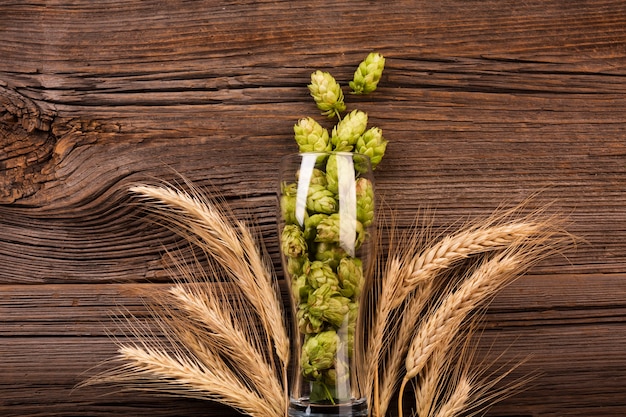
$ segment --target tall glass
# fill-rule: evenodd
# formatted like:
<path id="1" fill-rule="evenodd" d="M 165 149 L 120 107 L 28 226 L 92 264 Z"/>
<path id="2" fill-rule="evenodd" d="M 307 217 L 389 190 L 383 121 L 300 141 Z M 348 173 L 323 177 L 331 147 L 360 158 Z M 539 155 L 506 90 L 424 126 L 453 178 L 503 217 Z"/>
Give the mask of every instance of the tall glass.
<path id="1" fill-rule="evenodd" d="M 290 289 L 294 330 L 289 415 L 293 417 L 350 416 L 367 416 L 366 395 L 361 391 L 359 362 L 363 359 L 358 350 L 361 345 L 362 298 L 374 268 L 375 230 L 373 177 L 368 156 L 346 152 L 290 154 L 281 160 L 279 200 L 280 205 L 279 230 L 283 266 Z"/>

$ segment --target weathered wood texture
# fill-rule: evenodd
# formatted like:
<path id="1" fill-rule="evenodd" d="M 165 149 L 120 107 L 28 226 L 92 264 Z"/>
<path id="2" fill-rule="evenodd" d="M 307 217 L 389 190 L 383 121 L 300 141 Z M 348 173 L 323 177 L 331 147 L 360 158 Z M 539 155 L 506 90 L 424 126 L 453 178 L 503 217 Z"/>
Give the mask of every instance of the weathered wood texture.
<path id="1" fill-rule="evenodd" d="M 316 114 L 305 86 L 313 69 L 330 70 L 341 82 L 350 79 L 354 66 L 372 49 L 387 56 L 386 72 L 376 95 L 346 98 L 349 105 L 369 112 L 371 123 L 382 127 L 390 142 L 385 160 L 376 173 L 379 193 L 395 211 L 400 228 L 411 224 L 418 209 L 431 208 L 436 229 L 490 214 L 497 206 L 511 206 L 540 191 L 536 203 L 553 202 L 549 211 L 569 214 L 569 231 L 585 240 L 574 250 L 544 262 L 496 298 L 488 312 L 483 355 L 504 360 L 532 355 L 519 374 L 539 370 L 543 374 L 528 390 L 497 405 L 491 414 L 505 416 L 626 416 L 626 6 L 622 0 L 466 1 L 197 1 L 37 0 L 0 3 L 0 306 L 0 414 L 4 416 L 81 415 L 185 416 L 234 415 L 228 409 L 203 402 L 159 397 L 148 393 L 104 393 L 102 388 L 72 390 L 97 365 L 115 353 L 109 336 L 122 334 L 112 312 L 120 304 L 141 315 L 144 310 L 135 286 L 167 285 L 163 249 L 181 243 L 168 232 L 146 221 L 126 191 L 131 183 L 153 179 L 176 180 L 179 172 L 198 184 L 218 190 L 240 215 L 254 218 L 271 253 L 276 254 L 274 190 L 278 158 L 295 150 L 291 130 L 297 118 Z"/>

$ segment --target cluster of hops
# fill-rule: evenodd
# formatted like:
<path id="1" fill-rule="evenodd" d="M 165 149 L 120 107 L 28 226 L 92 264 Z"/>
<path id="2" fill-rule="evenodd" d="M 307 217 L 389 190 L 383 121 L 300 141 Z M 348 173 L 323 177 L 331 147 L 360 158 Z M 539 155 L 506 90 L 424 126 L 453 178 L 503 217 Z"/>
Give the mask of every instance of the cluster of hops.
<path id="1" fill-rule="evenodd" d="M 343 93 L 341 87 L 330 73 L 317 70 L 311 76 L 311 82 L 308 86 L 310 93 L 322 114 L 332 118 L 337 117 L 339 121 L 330 132 L 311 117 L 301 118 L 294 127 L 295 139 L 299 147 L 300 152 L 317 152 L 340 151 L 353 152 L 367 155 L 370 159 L 373 169 L 378 165 L 386 150 L 387 142 L 383 137 L 381 129 L 374 127 L 367 129 L 368 117 L 365 112 L 358 110 L 353 110 L 342 118 L 342 113 L 346 111 Z M 349 84 L 354 94 L 365 94 L 373 92 L 376 88 L 383 72 L 385 60 L 383 56 L 377 53 L 370 53 L 354 73 L 353 79 Z"/>
<path id="2" fill-rule="evenodd" d="M 302 376 L 311 383 L 310 401 L 334 403 L 338 398 L 336 387 L 349 377 L 348 362 L 352 356 L 359 301 L 364 282 L 363 265 L 357 252 L 368 237 L 367 229 L 374 221 L 374 194 L 372 181 L 361 175 L 368 158 L 344 153 L 349 152 L 368 156 L 372 168 L 376 167 L 384 155 L 387 143 L 380 128 L 374 127 L 367 129 L 368 115 L 356 109 L 341 117 L 346 108 L 341 87 L 329 73 L 317 71 L 311 75 L 310 92 L 322 114 L 340 119 L 330 133 L 311 117 L 303 118 L 293 127 L 300 152 L 324 152 L 316 158 L 315 165 L 307 174 L 308 184 L 302 184 L 300 171 L 293 182 L 283 182 L 281 192 L 281 214 L 285 223 L 281 237 L 281 249 L 285 258 L 293 300 L 297 309 L 297 325 L 304 338 L 301 346 L 300 365 Z M 384 57 L 372 52 L 359 66 L 350 85 L 356 95 L 375 91 L 384 66 Z M 350 170 L 348 177 L 350 182 L 352 231 L 353 241 L 345 242 L 340 221 L 341 204 L 344 200 L 345 179 L 339 179 L 347 165 Z M 306 206 L 297 215 L 297 204 Z M 298 188 L 306 187 L 304 194 L 298 192 Z M 347 352 L 347 355 L 337 355 L 339 351 Z M 346 166 L 345 158 L 351 158 Z"/>

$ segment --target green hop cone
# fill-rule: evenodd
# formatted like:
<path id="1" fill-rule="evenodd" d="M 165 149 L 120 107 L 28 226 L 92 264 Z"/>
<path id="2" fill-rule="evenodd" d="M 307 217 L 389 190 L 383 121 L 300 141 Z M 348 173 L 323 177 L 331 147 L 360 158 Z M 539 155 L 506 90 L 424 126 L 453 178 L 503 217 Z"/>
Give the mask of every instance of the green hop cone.
<path id="1" fill-rule="evenodd" d="M 359 305 L 358 301 L 349 303 L 348 326 L 348 352 L 351 357 L 354 352 L 354 340 L 356 336 L 356 326 L 358 318 L 359 312 Z"/>
<path id="2" fill-rule="evenodd" d="M 346 107 L 344 101 L 344 96 L 340 86 L 329 72 L 323 72 L 318 70 L 311 74 L 311 82 L 308 86 L 311 95 L 315 101 L 318 109 L 322 111 L 322 114 L 331 118 L 345 111 Z"/>
<path id="3" fill-rule="evenodd" d="M 307 198 L 306 206 L 309 211 L 317 213 L 323 213 L 330 214 L 336 212 L 338 208 L 338 204 L 332 192 L 322 185 L 316 184 L 312 184 L 309 188 Z"/>
<path id="4" fill-rule="evenodd" d="M 299 257 L 291 257 L 287 258 L 287 271 L 291 276 L 304 275 L 308 274 L 310 267 L 310 262 L 306 254 Z"/>
<path id="5" fill-rule="evenodd" d="M 284 227 L 281 237 L 281 248 L 284 255 L 293 258 L 297 258 L 307 254 L 307 244 L 301 229 L 296 225 L 289 224 Z"/>
<path id="6" fill-rule="evenodd" d="M 371 168 L 375 169 L 382 159 L 385 153 L 388 141 L 385 140 L 382 135 L 382 130 L 376 127 L 372 127 L 365 132 L 358 139 L 355 146 L 355 152 L 366 155 L 370 158 Z"/>
<path id="7" fill-rule="evenodd" d="M 340 233 L 340 216 L 338 213 L 334 213 L 321 221 L 317 227 L 317 235 L 315 239 L 316 242 L 336 243 L 340 243 L 341 236 Z M 354 248 L 359 248 L 364 241 L 366 237 L 365 231 L 361 222 L 356 220 L 355 226 L 356 230 L 356 240 L 354 243 Z M 351 244 L 354 242 L 345 242 Z"/>
<path id="8" fill-rule="evenodd" d="M 296 217 L 296 203 L 297 185 L 295 182 L 291 183 L 283 182 L 281 186 L 280 206 L 282 217 L 287 224 L 298 224 L 298 221 Z M 308 214 L 304 213 L 306 219 L 307 215 Z"/>
<path id="9" fill-rule="evenodd" d="M 306 276 L 308 285 L 310 285 L 312 289 L 317 289 L 324 285 L 328 285 L 332 290 L 336 291 L 339 287 L 339 281 L 337 276 L 328 264 L 320 261 L 313 261 L 310 265 L 309 271 Z"/>
<path id="10" fill-rule="evenodd" d="M 282 217 L 287 224 L 297 224 L 298 222 L 295 214 L 296 208 L 296 196 L 282 195 L 280 199 L 280 205 Z"/>
<path id="11" fill-rule="evenodd" d="M 331 150 L 331 145 L 329 141 L 329 132 L 313 119 L 310 116 L 299 120 L 294 126 L 295 139 L 299 147 L 299 152 L 322 152 Z"/>
<path id="12" fill-rule="evenodd" d="M 338 194 L 338 179 L 337 158 L 336 154 L 331 154 L 328 158 L 326 166 L 326 188 L 334 194 Z"/>
<path id="13" fill-rule="evenodd" d="M 309 296 L 313 290 L 308 284 L 306 275 L 300 275 L 292 277 L 291 286 L 291 291 L 294 296 L 297 303 L 307 302 Z"/>
<path id="14" fill-rule="evenodd" d="M 346 361 L 341 359 L 341 355 L 338 355 L 335 360 L 333 367 L 322 372 L 322 381 L 328 388 L 333 398 L 337 398 L 337 394 L 336 389 L 337 385 L 344 386 L 348 383 L 350 376 L 349 363 Z M 337 349 L 340 350 L 342 341 L 340 337 L 340 344 Z"/>
<path id="15" fill-rule="evenodd" d="M 316 260 L 328 263 L 331 268 L 335 269 L 338 267 L 340 260 L 348 255 L 346 251 L 336 244 L 324 242 L 321 242 L 316 244 L 313 252 L 315 260 Z"/>
<path id="16" fill-rule="evenodd" d="M 337 269 L 337 275 L 341 289 L 338 291 L 345 297 L 353 299 L 359 296 L 363 283 L 363 273 L 361 260 L 357 258 L 343 258 L 340 262 Z"/>
<path id="17" fill-rule="evenodd" d="M 353 79 L 349 84 L 350 87 L 355 94 L 366 94 L 375 91 L 383 73 L 385 63 L 385 59 L 381 54 L 372 52 L 359 65 L 354 74 Z"/>
<path id="18" fill-rule="evenodd" d="M 339 343 L 339 338 L 334 330 L 328 330 L 315 335 L 310 335 L 305 338 L 302 348 L 301 360 L 303 376 L 311 380 L 320 380 L 322 377 L 322 372 L 333 367 Z"/>
<path id="19" fill-rule="evenodd" d="M 306 301 L 308 300 L 311 295 L 310 291 L 309 293 L 302 297 L 300 303 L 299 301 L 297 316 L 296 315 L 298 326 L 301 332 L 305 334 L 312 334 L 319 333 L 323 328 L 325 323 L 321 317 L 311 316 L 309 312 L 309 306 Z"/>
<path id="20" fill-rule="evenodd" d="M 365 131 L 367 126 L 368 118 L 367 114 L 365 112 L 358 110 L 354 110 L 349 113 L 333 128 L 331 138 L 330 139 L 335 151 L 352 151 L 359 138 Z"/>
<path id="21" fill-rule="evenodd" d="M 356 181 L 355 189 L 356 187 L 357 220 L 361 222 L 364 227 L 368 227 L 373 223 L 374 217 L 374 210 L 375 206 L 374 197 L 374 191 L 372 182 L 368 179 L 360 176 Z"/>
<path id="22" fill-rule="evenodd" d="M 305 219 L 304 226 L 304 235 L 307 240 L 313 240 L 317 233 L 317 227 L 319 223 L 323 220 L 329 216 L 326 214 L 319 213 L 310 216 Z"/>
<path id="23" fill-rule="evenodd" d="M 281 185 L 281 194 L 289 196 L 296 196 L 297 194 L 297 183 L 293 182 L 283 182 Z"/>
<path id="24" fill-rule="evenodd" d="M 325 187 L 327 186 L 327 182 L 326 173 L 320 169 L 314 168 L 311 175 L 310 184 L 313 185 L 320 185 Z"/>
<path id="25" fill-rule="evenodd" d="M 327 323 L 336 328 L 340 327 L 348 317 L 349 309 L 350 299 L 340 295 L 340 293 L 329 284 L 324 284 L 312 292 L 308 297 L 307 304 L 309 319 L 320 320 Z"/>

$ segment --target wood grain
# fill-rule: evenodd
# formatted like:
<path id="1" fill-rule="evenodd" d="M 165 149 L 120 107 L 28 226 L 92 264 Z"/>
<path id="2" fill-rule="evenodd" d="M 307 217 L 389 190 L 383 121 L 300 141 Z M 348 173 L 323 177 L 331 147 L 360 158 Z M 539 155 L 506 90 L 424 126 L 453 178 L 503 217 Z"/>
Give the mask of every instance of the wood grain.
<path id="1" fill-rule="evenodd" d="M 279 272 L 275 225 L 276 166 L 281 156 L 295 151 L 291 128 L 300 116 L 317 116 L 306 88 L 312 70 L 328 70 L 345 84 L 359 61 L 372 49 L 388 57 L 378 92 L 366 97 L 346 96 L 348 107 L 364 109 L 390 142 L 386 156 L 375 175 L 382 206 L 394 211 L 398 227 L 410 227 L 419 211 L 431 210 L 434 229 L 445 230 L 534 196 L 534 206 L 551 203 L 548 212 L 568 215 L 568 230 L 583 240 L 574 250 L 547 260 L 500 294 L 488 310 L 481 356 L 498 362 L 531 355 L 517 375 L 539 370 L 543 373 L 528 390 L 495 406 L 490 416 L 621 416 L 626 414 L 626 33 L 626 6 L 619 0 L 564 1 L 345 1 L 132 1 L 38 0 L 0 4 L 0 335 L 0 412 L 3 416 L 86 415 L 236 415 L 228 409 L 209 403 L 122 392 L 104 388 L 73 389 L 93 368 L 114 354 L 115 346 L 109 335 L 122 335 L 114 313 L 120 304 L 140 316 L 145 313 L 140 294 L 168 284 L 166 249 L 178 248 L 185 243 L 149 220 L 127 191 L 134 182 L 180 181 L 180 174 L 222 196 L 238 216 L 255 222 Z"/>

